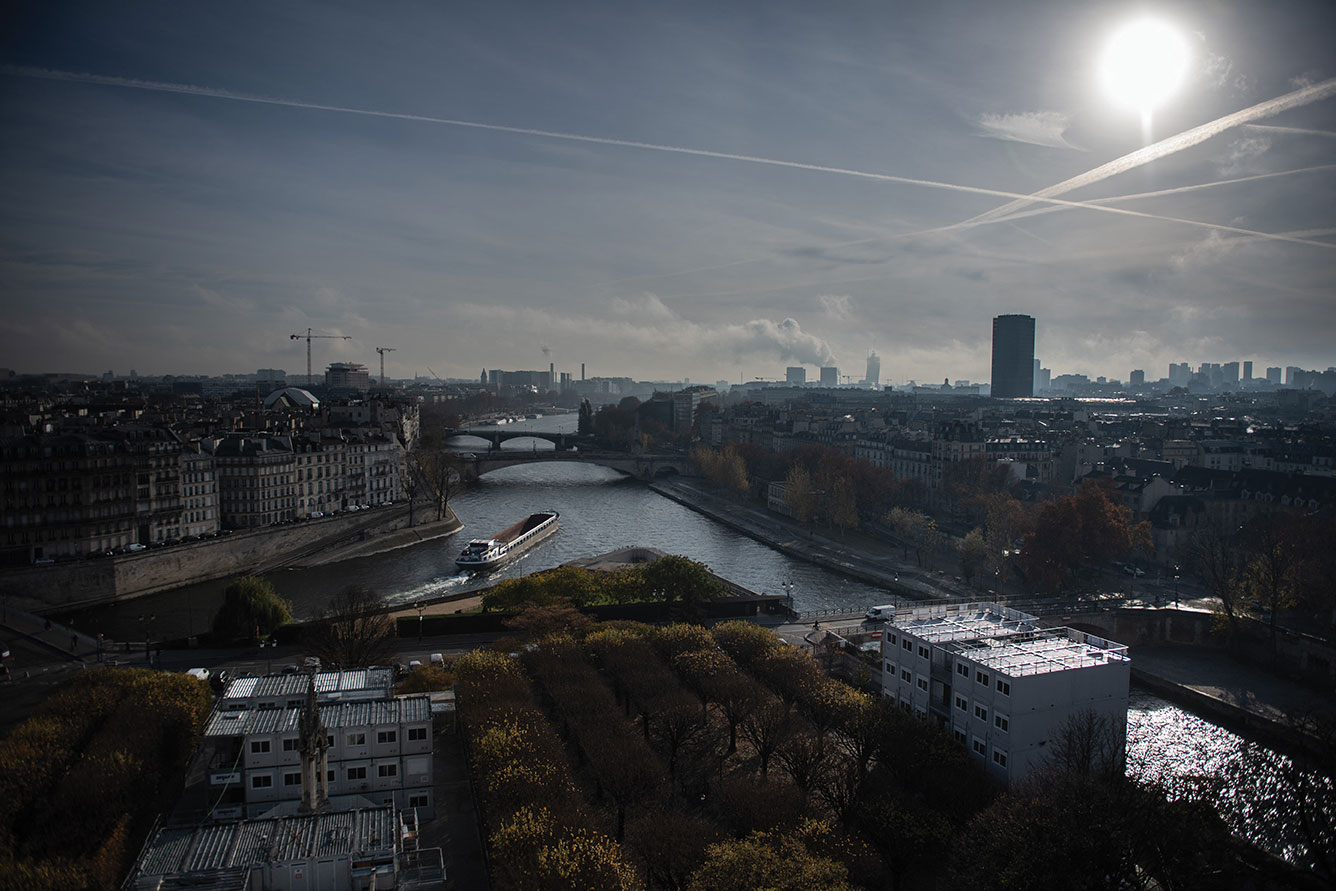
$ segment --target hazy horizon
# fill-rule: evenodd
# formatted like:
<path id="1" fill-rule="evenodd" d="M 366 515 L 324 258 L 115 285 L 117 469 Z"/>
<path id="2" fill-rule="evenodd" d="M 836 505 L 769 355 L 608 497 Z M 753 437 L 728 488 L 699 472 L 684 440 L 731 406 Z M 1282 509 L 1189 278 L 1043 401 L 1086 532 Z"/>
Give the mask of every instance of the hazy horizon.
<path id="1" fill-rule="evenodd" d="M 2 365 L 24 371 L 219 374 L 273 367 L 304 375 L 305 344 L 288 336 L 308 328 L 353 339 L 316 341 L 313 368 L 350 360 L 380 371 L 375 346 L 388 347 L 386 375 L 475 378 L 482 368 L 537 369 L 707 382 L 781 376 L 786 364 L 835 365 L 857 381 L 870 347 L 881 355 L 882 381 L 988 380 L 992 317 L 1012 312 L 1036 317 L 1036 355 L 1056 374 L 1165 377 L 1169 362 L 1253 361 L 1256 378 L 1270 365 L 1323 369 L 1336 363 L 1336 53 L 1336 8 L 1325 2 L 953 3 L 922 7 L 848 0 L 776 3 L 324 3 L 193 5 L 12 3 L 0 39 L 4 241 L 0 251 Z M 1114 29 L 1145 12 L 1177 29 L 1190 51 L 1186 79 L 1149 121 L 1113 101 L 1099 85 L 1097 60 Z"/>

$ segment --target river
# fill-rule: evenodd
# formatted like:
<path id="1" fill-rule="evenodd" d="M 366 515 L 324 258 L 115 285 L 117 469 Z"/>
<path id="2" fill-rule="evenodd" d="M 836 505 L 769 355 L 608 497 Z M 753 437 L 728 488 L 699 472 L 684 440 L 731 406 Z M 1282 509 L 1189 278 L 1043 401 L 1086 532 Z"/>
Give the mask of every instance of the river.
<path id="1" fill-rule="evenodd" d="M 500 578 L 524 574 L 625 546 L 648 545 L 704 562 L 717 573 L 758 592 L 783 593 L 788 584 L 797 610 L 862 608 L 890 599 L 884 589 L 846 578 L 782 554 L 690 510 L 609 469 L 591 465 L 547 463 L 512 467 L 490 473 L 450 501 L 465 528 L 450 538 L 342 564 L 272 573 L 267 577 L 291 602 L 298 619 L 317 616 L 330 595 L 349 584 L 365 585 L 381 593 L 388 602 L 402 604 L 485 586 Z M 1277 815 L 1289 812 L 1278 780 L 1240 777 L 1237 766 L 1247 743 L 1235 734 L 1148 693 L 1134 690 L 1129 709 L 1129 773 L 1179 791 L 1197 774 L 1223 779 L 1229 785 L 1215 798 L 1233 829 L 1274 851 L 1294 858 L 1294 844 Z M 80 628 L 97 629 L 118 640 L 142 638 L 149 622 L 155 637 L 184 636 L 204 629 L 220 603 L 223 581 L 190 586 L 115 606 L 87 611 L 74 617 Z M 542 508 L 561 512 L 561 530 L 503 569 L 481 576 L 460 575 L 452 561 L 469 537 L 489 535 Z M 499 427 L 504 432 L 526 429 L 572 433 L 577 418 L 572 413 Z M 552 448 L 546 441 L 526 438 L 506 443 L 508 449 Z M 482 450 L 486 443 L 468 438 L 454 443 L 463 450 Z M 1266 750 L 1276 776 L 1288 761 Z"/>

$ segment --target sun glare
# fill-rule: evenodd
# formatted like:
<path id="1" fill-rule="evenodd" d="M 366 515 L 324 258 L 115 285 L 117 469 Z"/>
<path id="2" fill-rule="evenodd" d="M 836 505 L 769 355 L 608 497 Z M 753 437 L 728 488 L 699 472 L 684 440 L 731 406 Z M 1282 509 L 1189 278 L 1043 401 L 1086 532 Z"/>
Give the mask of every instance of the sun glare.
<path id="1" fill-rule="evenodd" d="M 1119 29 L 1111 38 L 1100 61 L 1100 73 L 1104 87 L 1115 100 L 1146 116 L 1173 94 L 1181 84 L 1187 71 L 1189 58 L 1188 46 L 1180 33 L 1168 24 L 1152 19 L 1143 19 L 1131 23 Z"/>

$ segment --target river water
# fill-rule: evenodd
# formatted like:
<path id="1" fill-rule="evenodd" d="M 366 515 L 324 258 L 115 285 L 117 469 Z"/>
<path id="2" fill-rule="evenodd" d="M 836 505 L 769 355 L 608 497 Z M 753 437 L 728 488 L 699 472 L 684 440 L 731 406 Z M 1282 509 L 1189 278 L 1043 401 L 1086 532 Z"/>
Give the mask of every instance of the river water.
<path id="1" fill-rule="evenodd" d="M 349 584 L 365 585 L 381 593 L 388 602 L 402 604 L 483 587 L 505 577 L 524 574 L 626 546 L 647 545 L 702 561 L 718 574 L 758 592 L 783 593 L 788 585 L 796 610 L 861 609 L 890 599 L 884 589 L 846 578 L 782 554 L 690 510 L 609 469 L 591 465 L 541 463 L 490 472 L 450 502 L 465 528 L 452 537 L 347 563 L 269 574 L 270 581 L 291 601 L 297 618 L 316 617 L 332 594 Z M 1213 795 L 1231 828 L 1276 852 L 1302 860 L 1280 817 L 1292 811 L 1278 778 L 1289 761 L 1263 749 L 1261 776 L 1242 776 L 1237 767 L 1248 743 L 1235 734 L 1146 692 L 1134 690 L 1128 713 L 1128 773 L 1180 792 L 1200 776 L 1215 777 L 1225 785 Z M 74 616 L 80 628 L 100 630 L 114 640 L 140 639 L 151 621 L 155 637 L 182 636 L 204 630 L 220 602 L 224 581 L 195 585 Z M 553 508 L 561 512 L 560 530 L 502 569 L 480 577 L 457 573 L 453 560 L 469 537 L 486 537 L 534 511 Z M 530 429 L 548 432 L 573 432 L 577 416 L 570 414 L 500 426 L 502 432 Z M 504 448 L 522 450 L 553 447 L 544 440 L 527 438 L 509 441 Z M 454 443 L 461 450 L 482 450 L 486 442 L 463 438 Z"/>

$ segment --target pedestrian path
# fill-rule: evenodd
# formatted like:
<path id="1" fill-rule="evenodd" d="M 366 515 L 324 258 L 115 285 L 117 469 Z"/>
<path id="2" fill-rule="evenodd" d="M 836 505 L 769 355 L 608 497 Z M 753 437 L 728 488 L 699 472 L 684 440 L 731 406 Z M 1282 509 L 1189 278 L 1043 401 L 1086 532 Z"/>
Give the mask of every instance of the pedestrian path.
<path id="1" fill-rule="evenodd" d="M 11 606 L 0 607 L 0 626 L 10 632 L 21 635 L 47 649 L 72 661 L 90 662 L 98 660 L 99 655 L 111 651 L 111 643 L 65 625 Z"/>

